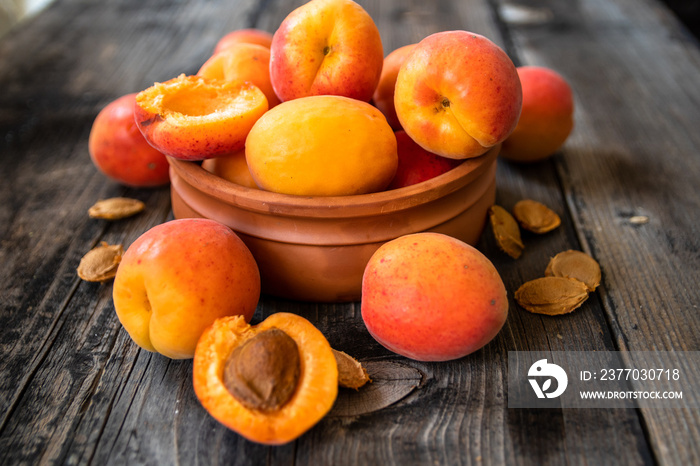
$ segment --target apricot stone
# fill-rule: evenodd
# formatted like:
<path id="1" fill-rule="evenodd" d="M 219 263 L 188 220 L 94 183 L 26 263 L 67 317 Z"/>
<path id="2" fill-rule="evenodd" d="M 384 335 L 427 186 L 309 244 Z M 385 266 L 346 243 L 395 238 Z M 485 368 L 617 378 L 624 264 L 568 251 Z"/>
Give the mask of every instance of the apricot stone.
<path id="1" fill-rule="evenodd" d="M 409 358 L 422 361 L 444 361 L 460 358 L 480 349 L 495 337 L 507 320 L 508 306 L 505 287 L 496 269 L 486 257 L 473 247 L 454 238 L 438 233 L 418 233 L 400 237 L 381 246 L 371 258 L 363 274 L 361 311 L 364 322 L 369 332 L 378 342 L 391 351 Z"/>

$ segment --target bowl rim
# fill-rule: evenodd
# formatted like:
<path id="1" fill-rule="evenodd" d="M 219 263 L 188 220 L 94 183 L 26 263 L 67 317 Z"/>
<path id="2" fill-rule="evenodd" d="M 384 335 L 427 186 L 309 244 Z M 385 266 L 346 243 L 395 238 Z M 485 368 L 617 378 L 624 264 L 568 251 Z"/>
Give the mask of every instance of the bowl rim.
<path id="1" fill-rule="evenodd" d="M 366 194 L 343 196 L 304 196 L 278 193 L 245 187 L 219 177 L 209 172 L 196 163 L 167 156 L 168 163 L 180 178 L 194 188 L 210 196 L 249 211 L 268 213 L 276 215 L 314 217 L 312 218 L 342 218 L 366 216 L 371 212 L 389 213 L 403 210 L 433 201 L 449 194 L 470 183 L 487 170 L 491 163 L 496 161 L 500 148 L 500 143 L 478 157 L 466 159 L 455 168 L 434 178 L 412 185 L 396 189 Z"/>

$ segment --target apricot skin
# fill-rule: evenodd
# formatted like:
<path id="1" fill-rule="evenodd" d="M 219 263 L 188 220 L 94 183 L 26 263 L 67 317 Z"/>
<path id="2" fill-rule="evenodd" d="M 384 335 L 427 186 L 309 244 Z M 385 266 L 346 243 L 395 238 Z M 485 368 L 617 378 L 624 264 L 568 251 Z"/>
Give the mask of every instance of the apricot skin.
<path id="1" fill-rule="evenodd" d="M 104 174 L 110 178 L 123 184 L 136 187 L 151 187 L 163 185 L 169 183 L 168 166 L 166 156 L 154 148 L 148 143 L 139 130 L 134 119 L 134 105 L 136 93 L 132 93 L 121 97 L 111 102 L 100 111 L 95 119 L 91 129 L 88 146 L 91 159 L 95 166 Z"/>
<path id="2" fill-rule="evenodd" d="M 399 48 L 391 52 L 385 57 L 379 81 L 372 98 L 374 105 L 386 116 L 387 120 L 393 129 L 397 131 L 402 129 L 395 110 L 394 101 L 395 85 L 399 70 L 406 58 L 414 48 L 416 44 L 411 44 Z"/>
<path id="3" fill-rule="evenodd" d="M 223 316 L 240 315 L 248 322 L 253 316 L 260 294 L 260 278 L 257 266 L 250 251 L 232 230 L 217 222 L 205 219 L 182 219 L 164 223 L 151 228 L 131 244 L 122 258 L 113 286 L 113 301 L 118 318 L 135 343 L 146 350 L 160 353 L 172 359 L 187 359 L 193 357 L 196 344 L 202 332 L 216 319 Z"/>
<path id="4" fill-rule="evenodd" d="M 480 349 L 495 337 L 507 320 L 508 304 L 505 287 L 497 271 L 488 259 L 476 249 L 454 238 L 439 233 L 419 233 L 401 237 L 384 244 L 370 259 L 363 276 L 361 314 L 368 331 L 378 342 L 391 351 L 412 359 L 422 361 L 445 361 L 460 358 Z"/>
<path id="5" fill-rule="evenodd" d="M 399 159 L 397 171 L 391 183 L 387 189 L 395 189 L 419 183 L 433 178 L 449 171 L 461 163 L 461 161 L 447 158 L 428 152 L 416 143 L 403 131 L 396 131 L 398 159 Z"/>
<path id="6" fill-rule="evenodd" d="M 237 81 L 250 82 L 260 89 L 267 97 L 269 109 L 281 102 L 275 93 L 270 80 L 269 64 L 270 60 L 270 49 L 261 45 L 245 43 L 235 43 L 210 57 L 202 66 L 196 75 L 208 78 L 232 82 Z"/>
<path id="7" fill-rule="evenodd" d="M 272 34 L 266 31 L 254 28 L 246 28 L 232 31 L 220 38 L 216 45 L 213 53 L 215 54 L 235 44 L 244 43 L 257 44 L 268 48 L 269 50 L 272 40 Z"/>
<path id="8" fill-rule="evenodd" d="M 202 168 L 210 172 L 219 177 L 242 186 L 254 189 L 258 188 L 250 173 L 245 156 L 245 151 L 242 150 L 229 155 L 207 159 L 202 162 Z"/>
<path id="9" fill-rule="evenodd" d="M 552 70 L 544 67 L 530 66 L 524 66 L 517 69 L 522 86 L 523 98 L 523 106 L 519 121 L 514 131 L 503 143 L 500 155 L 505 159 L 515 162 L 534 162 L 543 160 L 554 154 L 566 141 L 574 126 L 573 116 L 574 108 L 573 91 L 564 77 Z"/>

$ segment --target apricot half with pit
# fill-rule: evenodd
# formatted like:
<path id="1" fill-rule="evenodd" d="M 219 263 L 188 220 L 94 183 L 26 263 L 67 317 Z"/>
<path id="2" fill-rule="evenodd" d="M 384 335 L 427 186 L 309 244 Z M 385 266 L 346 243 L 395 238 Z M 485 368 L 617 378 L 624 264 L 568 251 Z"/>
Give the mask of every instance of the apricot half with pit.
<path id="1" fill-rule="evenodd" d="M 252 83 L 239 81 L 231 82 L 209 79 L 199 76 L 182 75 L 163 83 L 158 83 L 137 94 L 134 115 L 137 126 L 148 142 L 154 147 L 166 155 L 183 160 L 201 160 L 224 155 L 243 149 L 247 135 L 255 122 L 268 110 L 268 102 L 263 92 Z"/>
<path id="2" fill-rule="evenodd" d="M 271 445 L 287 443 L 297 438 L 317 423 L 333 407 L 338 391 L 338 370 L 336 360 L 330 345 L 322 333 L 304 317 L 288 313 L 276 313 L 253 327 L 241 317 L 226 317 L 216 320 L 201 336 L 195 352 L 193 367 L 193 382 L 195 392 L 202 405 L 217 421 L 251 441 Z"/>

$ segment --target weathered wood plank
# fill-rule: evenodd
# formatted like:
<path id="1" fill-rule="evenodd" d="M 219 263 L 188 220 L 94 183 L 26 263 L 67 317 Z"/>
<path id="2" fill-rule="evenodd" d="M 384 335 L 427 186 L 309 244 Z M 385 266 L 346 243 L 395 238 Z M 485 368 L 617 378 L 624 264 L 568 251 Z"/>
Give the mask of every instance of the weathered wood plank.
<path id="1" fill-rule="evenodd" d="M 700 201 L 696 187 L 700 172 L 697 155 L 700 145 L 697 125 L 700 120 L 700 89 L 695 78 L 700 70 L 700 53 L 695 39 L 683 31 L 672 15 L 654 2 L 614 2 L 592 1 L 562 4 L 558 2 L 523 2 L 544 21 L 508 25 L 514 42 L 525 63 L 553 67 L 569 79 L 576 93 L 576 127 L 562 154 L 554 162 L 582 248 L 593 255 L 602 265 L 604 280 L 600 293 L 616 347 L 622 350 L 663 350 L 688 351 L 700 348 L 696 285 L 699 281 L 697 220 L 700 216 Z M 657 460 L 665 464 L 691 464 L 700 461 L 698 414 L 687 410 L 644 410 L 642 414 Z M 636 224 L 629 220 L 634 216 L 648 216 L 648 223 Z M 506 16 L 511 4 L 498 2 Z M 672 425 L 685 425 L 684 430 L 667 429 Z"/>
<path id="2" fill-rule="evenodd" d="M 687 272 L 697 243 L 693 221 L 681 217 L 683 212 L 697 213 L 697 198 L 687 186 L 699 169 L 697 162 L 680 160 L 698 146 L 687 114 L 698 100 L 691 86 L 698 52 L 686 43 L 658 50 L 673 59 L 692 59 L 665 73 L 665 84 L 679 84 L 662 124 L 655 116 L 666 100 L 646 95 L 656 76 L 626 57 L 647 57 L 654 44 L 640 32 L 647 23 L 669 32 L 668 20 L 646 3 L 632 20 L 602 1 L 579 2 L 573 13 L 553 1 L 554 21 L 543 25 L 498 24 L 496 4 L 484 2 L 361 1 L 380 27 L 386 52 L 444 29 L 467 29 L 487 36 L 508 49 L 516 62 L 550 64 L 573 80 L 582 104 L 577 110 L 577 129 L 561 155 L 554 160 L 528 167 L 499 164 L 497 202 L 508 208 L 524 196 L 543 201 L 562 215 L 564 227 L 545 236 L 525 236 L 526 254 L 516 262 L 500 252 L 487 231 L 478 247 L 493 260 L 511 293 L 524 281 L 541 275 L 549 257 L 564 249 L 586 249 L 602 262 L 606 282 L 577 313 L 554 319 L 528 314 L 511 301 L 511 312 L 504 331 L 483 350 L 462 360 L 438 364 L 413 362 L 389 353 L 370 337 L 361 320 L 359 304 L 331 305 L 294 303 L 263 296 L 254 320 L 279 311 L 297 312 L 313 321 L 336 347 L 368 362 L 401 364 L 420 375 L 418 386 L 387 408 L 354 416 L 330 416 L 295 443 L 273 448 L 252 444 L 218 424 L 200 407 L 192 390 L 191 361 L 172 361 L 137 349 L 117 323 L 110 297 L 110 286 L 81 283 L 73 271 L 83 253 L 102 239 L 128 244 L 147 228 L 166 219 L 169 209 L 167 190 L 126 190 L 98 175 L 87 157 L 87 133 L 97 110 L 117 96 L 199 68 L 225 31 L 253 25 L 273 32 L 287 13 L 304 1 L 164 2 L 58 0 L 56 4 L 0 43 L 0 85 L 9 91 L 0 96 L 0 128 L 5 136 L 0 161 L 3 181 L 0 185 L 0 293 L 4 296 L 0 327 L 0 463 L 35 462 L 159 464 L 185 463 L 294 464 L 535 464 L 588 463 L 645 464 L 694 458 L 689 447 L 668 452 L 677 445 L 662 430 L 679 421 L 689 426 L 685 440 L 697 439 L 697 418 L 676 418 L 628 410 L 508 410 L 505 386 L 507 350 L 577 350 L 644 349 L 641 334 L 654 337 L 656 328 L 671 329 L 653 342 L 663 348 L 697 349 L 696 333 L 671 319 L 689 319 L 659 300 L 666 290 L 680 290 L 671 275 L 651 291 L 627 280 L 640 274 L 644 285 L 657 279 L 639 266 L 632 275 L 626 268 L 640 265 L 641 259 L 624 256 L 628 245 L 638 245 L 665 270 L 674 265 Z M 85 210 L 98 198 L 120 194 L 145 199 L 150 211 L 127 221 L 112 224 L 86 219 Z M 673 205 L 656 220 L 654 234 L 623 222 L 638 207 Z M 625 178 L 628 171 L 639 173 L 633 151 L 658 173 L 680 176 L 680 185 L 655 179 L 649 171 L 637 181 Z M 621 40 L 620 25 L 643 45 L 626 52 L 605 49 L 603 40 Z M 661 237 L 676 255 L 671 261 L 658 260 L 651 245 Z M 632 319 L 642 296 L 650 312 L 664 306 L 661 318 L 646 314 L 644 323 Z M 676 145 L 652 137 L 658 124 L 682 141 Z M 634 98 L 645 102 L 633 128 L 624 121 L 638 107 Z M 641 76 L 639 83 L 618 97 L 617 91 L 633 76 Z M 669 153 L 676 166 L 669 168 L 654 155 Z M 671 304 L 691 304 L 697 294 L 689 293 Z M 659 233 L 670 222 L 674 224 L 670 236 Z M 687 287 L 698 273 L 680 279 Z M 653 194 L 645 187 L 663 183 Z M 586 57 L 567 55 L 567 47 Z"/>

